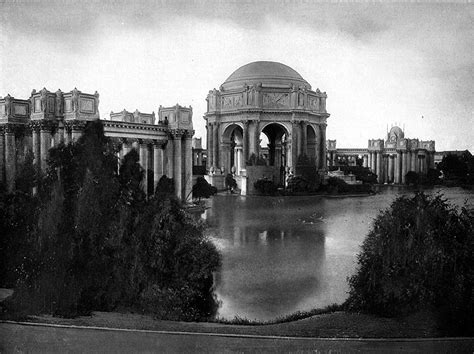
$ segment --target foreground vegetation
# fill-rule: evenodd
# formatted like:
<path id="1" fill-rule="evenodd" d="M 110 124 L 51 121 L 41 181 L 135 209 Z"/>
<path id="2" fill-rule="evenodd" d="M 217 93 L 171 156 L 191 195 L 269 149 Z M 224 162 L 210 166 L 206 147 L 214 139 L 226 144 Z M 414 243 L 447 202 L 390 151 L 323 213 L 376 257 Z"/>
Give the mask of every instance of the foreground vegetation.
<path id="1" fill-rule="evenodd" d="M 138 162 L 138 154 L 133 150 L 127 154 L 119 168 L 114 145 L 104 136 L 101 122 L 88 124 L 84 135 L 77 143 L 58 146 L 50 151 L 49 167 L 45 176 L 38 176 L 30 154 L 20 169 L 14 193 L 0 192 L 1 265 L 0 272 L 3 287 L 15 288 L 14 295 L 7 304 L 9 310 L 29 314 L 42 313 L 68 317 L 89 313 L 94 310 L 105 311 L 123 308 L 152 314 L 159 318 L 179 320 L 193 320 L 213 318 L 218 304 L 212 292 L 212 274 L 220 264 L 219 254 L 213 244 L 203 236 L 203 227 L 186 214 L 179 201 L 174 198 L 173 182 L 165 177 L 160 181 L 154 195 L 146 199 L 141 186 L 143 172 Z"/>
<path id="2" fill-rule="evenodd" d="M 436 315 L 438 324 L 445 334 L 456 335 L 474 335 L 474 213 L 464 207 L 459 211 L 440 196 L 430 197 L 422 193 L 416 193 L 413 197 L 401 196 L 394 201 L 390 208 L 380 213 L 375 220 L 373 227 L 363 244 L 361 252 L 358 256 L 358 269 L 356 274 L 349 279 L 350 291 L 345 307 L 351 311 L 358 311 L 385 316 L 402 316 L 422 310 L 431 311 Z"/>

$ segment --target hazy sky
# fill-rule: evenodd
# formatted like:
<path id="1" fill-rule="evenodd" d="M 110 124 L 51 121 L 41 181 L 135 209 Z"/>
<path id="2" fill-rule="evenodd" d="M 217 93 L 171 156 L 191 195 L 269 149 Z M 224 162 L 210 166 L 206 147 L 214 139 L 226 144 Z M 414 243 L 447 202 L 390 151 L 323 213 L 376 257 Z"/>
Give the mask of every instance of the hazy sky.
<path id="1" fill-rule="evenodd" d="M 205 96 L 210 89 L 219 87 L 234 70 L 247 63 L 260 60 L 278 61 L 290 66 L 300 73 L 314 88 L 328 93 L 327 108 L 329 113 L 327 138 L 337 140 L 338 147 L 366 147 L 368 138 L 384 138 L 387 125 L 400 124 L 409 138 L 435 139 L 437 150 L 469 149 L 474 153 L 474 28 L 474 6 L 466 3 L 360 3 L 303 1 L 224 1 L 141 1 L 130 3 L 119 1 L 0 1 L 0 96 L 9 94 L 19 98 L 29 98 L 32 88 L 69 91 L 75 87 L 85 92 L 99 91 L 101 117 L 107 119 L 110 111 L 119 111 L 125 108 L 130 111 L 157 112 L 159 105 L 193 105 L 195 136 L 205 138 L 203 114 L 206 108 Z"/>

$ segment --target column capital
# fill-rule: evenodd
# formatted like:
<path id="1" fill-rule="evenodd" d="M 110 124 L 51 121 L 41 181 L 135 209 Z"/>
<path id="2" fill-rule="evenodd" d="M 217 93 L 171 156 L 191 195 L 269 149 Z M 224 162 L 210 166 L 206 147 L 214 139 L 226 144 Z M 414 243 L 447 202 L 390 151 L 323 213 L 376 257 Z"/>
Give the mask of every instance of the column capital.
<path id="1" fill-rule="evenodd" d="M 68 121 L 65 121 L 64 124 L 66 129 L 78 130 L 82 130 L 86 127 L 87 123 L 87 121 L 79 120 L 72 120 Z"/>
<path id="2" fill-rule="evenodd" d="M 159 140 L 155 139 L 152 142 L 153 146 L 156 148 L 163 148 L 166 144 L 167 142 L 163 140 Z"/>

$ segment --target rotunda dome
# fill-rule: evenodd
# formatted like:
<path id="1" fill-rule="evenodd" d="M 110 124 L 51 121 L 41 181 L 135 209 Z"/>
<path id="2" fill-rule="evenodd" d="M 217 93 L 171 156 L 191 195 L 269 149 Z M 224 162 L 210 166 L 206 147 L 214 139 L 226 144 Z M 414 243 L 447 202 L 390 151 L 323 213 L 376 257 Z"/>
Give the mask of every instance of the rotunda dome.
<path id="1" fill-rule="evenodd" d="M 300 74 L 290 67 L 281 63 L 269 61 L 256 61 L 243 66 L 234 71 L 225 81 L 221 86 L 223 90 L 226 90 L 236 88 L 242 88 L 244 84 L 251 85 L 261 83 L 265 85 L 285 85 L 290 86 L 295 85 L 296 87 L 303 86 L 308 89 L 312 89 L 310 85 Z"/>

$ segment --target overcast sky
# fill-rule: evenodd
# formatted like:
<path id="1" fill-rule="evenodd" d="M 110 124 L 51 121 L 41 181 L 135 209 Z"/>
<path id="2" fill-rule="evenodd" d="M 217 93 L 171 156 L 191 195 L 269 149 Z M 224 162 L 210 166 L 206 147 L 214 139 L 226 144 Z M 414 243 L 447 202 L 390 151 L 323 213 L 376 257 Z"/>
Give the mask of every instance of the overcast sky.
<path id="1" fill-rule="evenodd" d="M 29 98 L 32 89 L 42 89 L 70 91 L 75 87 L 84 92 L 100 92 L 100 117 L 107 119 L 110 111 L 135 110 L 145 112 L 158 111 L 159 105 L 170 106 L 177 103 L 193 106 L 193 121 L 197 137 L 205 137 L 203 114 L 206 108 L 205 98 L 209 90 L 220 86 L 231 73 L 241 66 L 252 61 L 265 60 L 282 62 L 298 71 L 315 88 L 328 93 L 327 108 L 329 113 L 327 138 L 337 140 L 338 147 L 366 147 L 368 139 L 385 137 L 387 127 L 396 124 L 405 128 L 406 137 L 436 140 L 436 150 L 470 149 L 474 153 L 474 33 L 473 24 L 474 6 L 466 3 L 359 3 L 303 1 L 224 1 L 141 1 L 131 4 L 119 1 L 0 1 L 0 96 L 10 94 L 18 98 Z"/>

